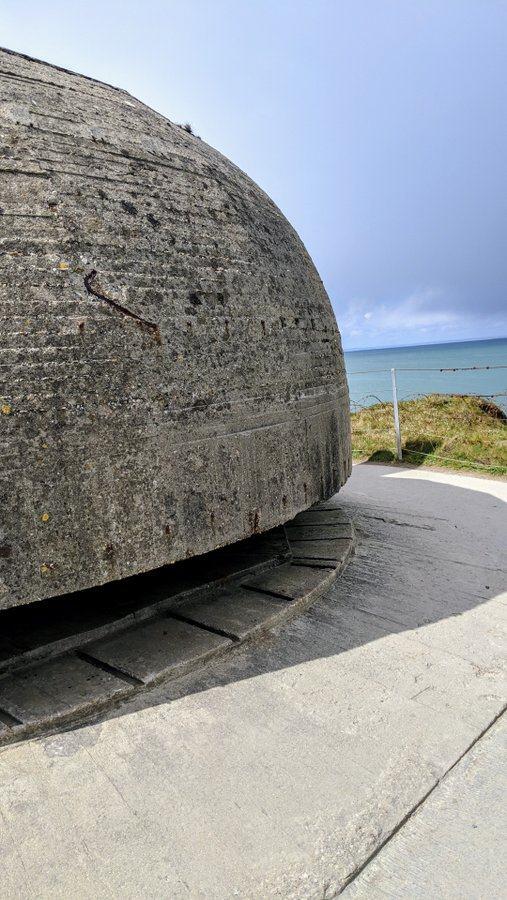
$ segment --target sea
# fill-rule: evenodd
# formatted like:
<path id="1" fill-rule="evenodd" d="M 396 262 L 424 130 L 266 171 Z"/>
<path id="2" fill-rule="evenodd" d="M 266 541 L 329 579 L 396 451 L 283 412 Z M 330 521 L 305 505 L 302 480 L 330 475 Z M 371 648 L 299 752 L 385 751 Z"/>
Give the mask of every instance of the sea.
<path id="1" fill-rule="evenodd" d="M 348 351 L 344 353 L 349 386 L 352 411 L 383 401 L 392 401 L 391 369 L 396 368 L 398 400 L 409 399 L 433 393 L 476 394 L 490 399 L 507 412 L 507 338 L 487 340 L 432 344 L 404 347 Z"/>

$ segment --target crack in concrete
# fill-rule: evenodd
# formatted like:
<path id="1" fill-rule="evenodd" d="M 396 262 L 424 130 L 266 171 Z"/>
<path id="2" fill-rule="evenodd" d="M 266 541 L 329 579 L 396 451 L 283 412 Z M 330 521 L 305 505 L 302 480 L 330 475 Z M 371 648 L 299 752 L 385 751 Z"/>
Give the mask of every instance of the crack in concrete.
<path id="1" fill-rule="evenodd" d="M 501 709 L 470 743 L 451 765 L 422 796 L 390 832 L 367 857 L 344 881 L 340 888 L 330 896 L 335 898 L 342 894 L 345 890 L 367 867 L 422 806 L 429 797 L 444 780 L 474 747 L 490 730 L 505 713 L 507 709 L 507 703 Z M 324 899 L 329 900 L 329 896 Z"/>

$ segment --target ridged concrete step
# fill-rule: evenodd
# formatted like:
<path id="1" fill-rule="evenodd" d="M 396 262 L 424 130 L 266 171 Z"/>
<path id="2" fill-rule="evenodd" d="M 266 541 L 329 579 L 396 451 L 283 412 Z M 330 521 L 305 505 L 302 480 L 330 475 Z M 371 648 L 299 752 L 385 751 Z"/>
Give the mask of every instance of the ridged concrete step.
<path id="1" fill-rule="evenodd" d="M 0 612 L 0 674 L 20 668 L 36 660 L 54 656 L 138 623 L 187 599 L 209 596 L 221 587 L 251 575 L 264 572 L 290 558 L 291 552 L 284 528 L 276 528 L 266 533 L 196 558 L 88 590 L 57 597 L 27 606 Z"/>
<path id="2" fill-rule="evenodd" d="M 0 677 L 0 745 L 92 716 L 111 705 L 166 678 L 181 675 L 301 612 L 325 591 L 345 565 L 354 549 L 353 526 L 337 506 L 322 504 L 296 517 L 286 528 L 287 541 L 279 528 L 255 540 L 251 552 L 256 561 L 245 571 L 246 547 L 231 552 L 244 563 L 224 572 L 225 553 L 217 570 L 216 554 L 209 555 L 208 579 L 204 579 L 203 560 L 189 561 L 178 593 L 173 580 L 170 590 L 160 583 L 161 574 L 136 580 L 137 589 L 142 590 L 136 605 L 129 586 L 129 601 L 108 610 L 103 599 L 112 586 L 102 589 L 101 621 L 94 621 L 90 610 L 80 622 L 77 613 L 63 622 L 43 622 L 39 610 L 40 640 L 36 647 L 36 633 L 23 636 L 32 654 L 27 666 L 27 651 L 16 657 L 12 649 L 22 638 L 19 619 L 14 634 L 3 628 L 4 660 L 16 668 Z M 80 626 L 71 634 L 72 623 Z M 123 582 L 113 588 L 121 592 Z M 46 654 L 54 658 L 39 659 Z"/>

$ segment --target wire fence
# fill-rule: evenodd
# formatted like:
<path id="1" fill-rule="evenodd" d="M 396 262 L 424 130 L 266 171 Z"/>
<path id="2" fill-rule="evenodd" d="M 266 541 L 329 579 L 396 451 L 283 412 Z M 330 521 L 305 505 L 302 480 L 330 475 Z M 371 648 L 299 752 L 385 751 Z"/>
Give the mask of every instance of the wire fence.
<path id="1" fill-rule="evenodd" d="M 390 385 L 377 393 L 367 393 L 358 398 L 356 392 L 351 393 L 351 412 L 357 412 L 377 404 L 392 404 L 393 420 L 393 434 L 396 446 L 396 458 L 401 461 L 406 457 L 418 458 L 422 461 L 427 458 L 447 464 L 451 463 L 458 467 L 469 466 L 482 470 L 491 471 L 507 470 L 507 450 L 503 463 L 491 465 L 475 460 L 439 455 L 433 451 L 437 448 L 420 450 L 413 449 L 402 443 L 403 418 L 400 414 L 399 404 L 407 400 L 415 400 L 434 394 L 446 396 L 467 396 L 494 402 L 500 409 L 502 414 L 507 418 L 507 388 L 490 392 L 473 392 L 467 389 L 453 390 L 443 390 L 433 382 L 431 389 L 423 392 L 414 390 L 399 392 L 399 376 L 403 377 L 403 373 L 433 373 L 437 375 L 452 375 L 458 373 L 492 372 L 494 370 L 507 370 L 507 364 L 440 368 L 430 367 L 400 367 L 388 369 L 374 369 L 348 372 L 349 379 L 359 376 L 390 376 Z M 366 456 L 368 452 L 360 448 L 354 448 L 353 453 Z M 415 376 L 411 374 L 410 381 Z"/>
<path id="2" fill-rule="evenodd" d="M 362 402 L 372 400 L 376 403 L 380 403 L 393 402 L 389 400 L 382 399 L 376 395 L 372 394 L 366 394 L 358 400 L 350 399 L 350 404 L 353 412 L 368 408 L 373 404 L 370 402 Z M 466 392 L 466 396 L 475 397 L 480 399 L 493 400 L 500 400 L 504 397 L 507 404 L 507 389 L 503 391 L 491 394 Z M 398 394 L 398 402 L 423 398 L 429 395 L 421 392 L 417 393 L 410 392 L 402 395 Z M 449 397 L 453 394 L 449 392 Z M 437 393 L 446 393 L 440 391 Z"/>

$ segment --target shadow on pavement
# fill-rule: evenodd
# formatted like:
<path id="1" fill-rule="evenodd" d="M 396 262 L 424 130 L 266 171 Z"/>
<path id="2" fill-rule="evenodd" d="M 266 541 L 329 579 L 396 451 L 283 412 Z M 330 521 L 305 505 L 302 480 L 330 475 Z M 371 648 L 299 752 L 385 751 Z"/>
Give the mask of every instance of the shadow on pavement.
<path id="1" fill-rule="evenodd" d="M 123 706 L 99 718 L 103 721 L 243 680 L 328 657 L 334 657 L 392 634 L 415 630 L 439 621 L 456 619 L 493 599 L 506 588 L 507 576 L 501 565 L 502 520 L 505 514 L 502 482 L 402 468 L 362 465 L 354 466 L 352 479 L 340 495 L 344 510 L 353 518 L 358 536 L 358 549 L 346 571 L 320 601 L 304 615 L 285 626 L 243 646 L 194 673 L 164 683 L 125 702 Z M 466 658 L 467 650 L 456 645 L 448 649 Z M 466 487 L 447 482 L 454 480 L 467 483 Z"/>

